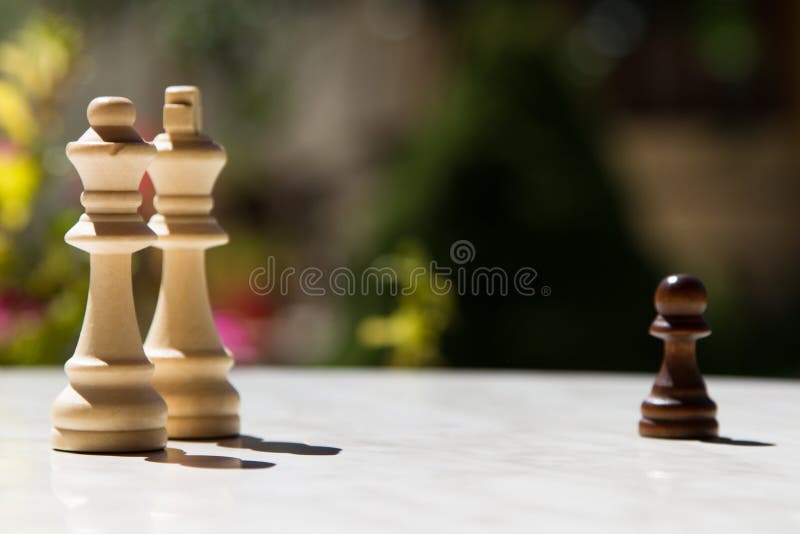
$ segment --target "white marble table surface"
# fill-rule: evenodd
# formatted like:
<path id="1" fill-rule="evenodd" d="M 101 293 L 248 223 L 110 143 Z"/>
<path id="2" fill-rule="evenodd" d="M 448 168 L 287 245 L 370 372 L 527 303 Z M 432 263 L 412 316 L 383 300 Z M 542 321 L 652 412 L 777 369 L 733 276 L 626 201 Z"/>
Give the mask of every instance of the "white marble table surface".
<path id="1" fill-rule="evenodd" d="M 721 431 L 732 443 L 647 440 L 636 435 L 639 403 L 649 389 L 653 376 L 601 374 L 259 369 L 237 369 L 231 378 L 243 397 L 243 439 L 219 443 L 171 441 L 165 453 L 108 456 L 61 453 L 49 450 L 49 404 L 66 381 L 61 369 L 0 370 L 0 533 L 207 533 L 469 533 L 537 532 L 622 533 L 797 533 L 800 526 L 800 382 L 706 377 L 710 393 L 720 406 Z"/>

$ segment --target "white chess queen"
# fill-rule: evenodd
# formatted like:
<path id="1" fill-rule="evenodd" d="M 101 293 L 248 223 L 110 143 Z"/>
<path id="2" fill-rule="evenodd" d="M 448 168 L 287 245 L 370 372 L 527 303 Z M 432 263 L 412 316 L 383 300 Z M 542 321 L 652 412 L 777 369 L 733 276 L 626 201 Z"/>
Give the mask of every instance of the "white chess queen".
<path id="1" fill-rule="evenodd" d="M 138 188 L 145 170 L 156 155 L 156 148 L 142 140 L 134 129 L 135 109 L 128 99 L 117 97 L 99 97 L 89 104 L 87 114 L 90 127 L 78 140 L 67 145 L 66 153 L 80 175 L 85 190 L 80 198 L 86 212 L 64 238 L 68 243 L 90 254 L 90 285 L 84 321 L 75 352 L 64 366 L 70 383 L 56 399 L 52 411 L 52 445 L 55 449 L 79 452 L 129 452 L 162 449 L 166 444 L 167 405 L 151 385 L 153 366 L 145 356 L 135 313 L 131 277 L 131 254 L 150 245 L 156 238 L 137 213 L 141 200 Z"/>

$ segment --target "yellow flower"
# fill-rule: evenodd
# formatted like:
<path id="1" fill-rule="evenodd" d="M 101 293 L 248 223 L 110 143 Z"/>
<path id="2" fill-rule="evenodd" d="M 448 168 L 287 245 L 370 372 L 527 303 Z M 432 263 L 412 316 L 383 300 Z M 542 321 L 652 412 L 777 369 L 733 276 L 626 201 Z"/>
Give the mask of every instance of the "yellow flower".
<path id="1" fill-rule="evenodd" d="M 0 227 L 6 230 L 17 230 L 23 228 L 29 221 L 31 204 L 40 180 L 40 170 L 34 159 L 26 153 L 0 152 Z"/>
<path id="2" fill-rule="evenodd" d="M 9 139 L 22 146 L 27 146 L 35 136 L 37 132 L 37 125 L 30 105 L 25 95 L 19 88 L 4 80 L 0 80 L 0 127 L 5 133 Z"/>

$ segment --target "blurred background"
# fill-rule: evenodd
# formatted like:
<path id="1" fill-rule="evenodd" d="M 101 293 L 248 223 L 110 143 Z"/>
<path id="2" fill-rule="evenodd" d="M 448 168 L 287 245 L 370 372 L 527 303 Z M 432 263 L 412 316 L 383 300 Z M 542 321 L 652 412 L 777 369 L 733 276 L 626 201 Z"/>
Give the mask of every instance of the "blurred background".
<path id="1" fill-rule="evenodd" d="M 210 292 L 220 333 L 240 364 L 436 366 L 656 371 L 661 343 L 647 335 L 655 286 L 669 272 L 690 272 L 703 278 L 709 291 L 708 319 L 715 333 L 698 345 L 704 372 L 800 377 L 800 347 L 795 322 L 800 316 L 798 213 L 800 161 L 800 5 L 792 1 L 711 1 L 561 0 L 522 2 L 490 0 L 210 1 L 3 0 L 0 6 L 0 364 L 60 364 L 72 354 L 81 325 L 88 282 L 88 256 L 64 244 L 63 235 L 79 218 L 81 182 L 64 155 L 64 145 L 86 130 L 85 108 L 96 95 L 131 97 L 138 109 L 137 128 L 148 141 L 160 131 L 164 87 L 190 83 L 203 89 L 206 133 L 228 149 L 229 161 L 215 187 L 216 216 L 232 237 L 229 245 L 208 251 Z M 535 268 L 537 295 L 438 294 L 425 285 L 410 294 L 308 295 L 295 286 L 261 296 L 250 288 L 251 273 L 274 259 L 276 269 L 392 267 L 405 274 L 432 261 L 452 266 L 451 245 L 460 239 L 471 242 L 476 257 L 463 267 Z M 143 335 L 150 323 L 158 291 L 161 255 L 154 249 L 134 256 L 136 304 Z M 142 184 L 144 217 L 152 215 L 152 187 L 147 176 Z"/>

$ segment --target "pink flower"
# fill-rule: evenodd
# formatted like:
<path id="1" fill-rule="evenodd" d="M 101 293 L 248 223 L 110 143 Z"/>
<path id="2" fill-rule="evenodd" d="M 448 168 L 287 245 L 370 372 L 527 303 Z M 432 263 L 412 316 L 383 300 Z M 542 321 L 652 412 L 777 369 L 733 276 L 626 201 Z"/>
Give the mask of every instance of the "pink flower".
<path id="1" fill-rule="evenodd" d="M 224 345 L 233 353 L 234 360 L 238 363 L 257 363 L 259 355 L 259 344 L 258 336 L 255 335 L 247 320 L 236 315 L 223 312 L 214 312 L 214 319 Z"/>
<path id="2" fill-rule="evenodd" d="M 44 313 L 44 306 L 38 301 L 11 291 L 0 294 L 0 340 L 7 340 L 14 336 L 21 328 L 29 327 L 38 324 L 41 320 Z"/>

